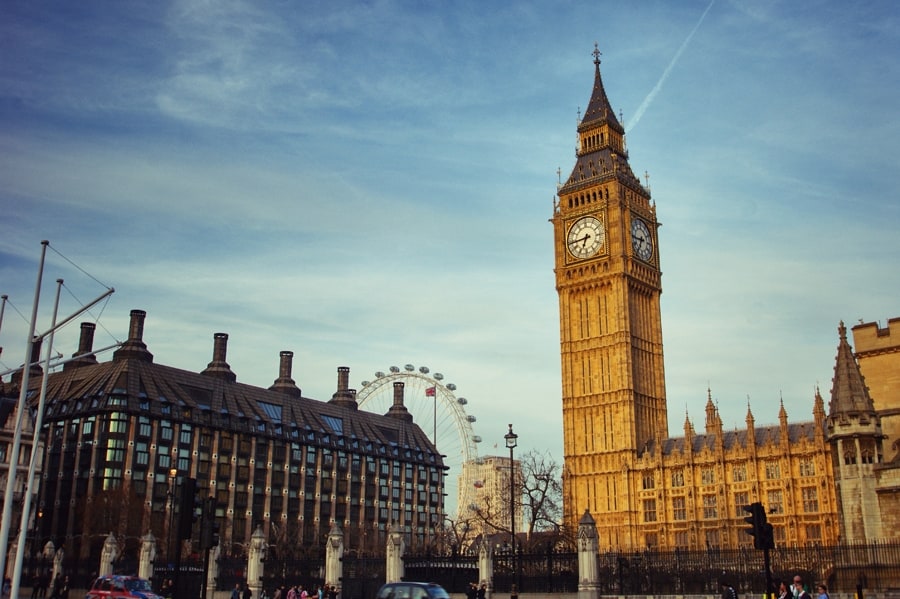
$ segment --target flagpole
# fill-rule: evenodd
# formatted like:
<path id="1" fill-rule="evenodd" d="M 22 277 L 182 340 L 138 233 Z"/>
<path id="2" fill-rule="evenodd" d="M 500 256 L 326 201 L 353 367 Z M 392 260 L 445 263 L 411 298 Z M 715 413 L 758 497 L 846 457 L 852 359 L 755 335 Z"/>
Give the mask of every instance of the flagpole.
<path id="1" fill-rule="evenodd" d="M 52 326 L 49 333 L 47 342 L 41 387 L 33 429 L 32 448 L 24 493 L 20 528 L 16 550 L 15 563 L 11 583 L 10 597 L 19 597 L 19 593 L 27 533 L 32 504 L 32 489 L 35 477 L 47 390 L 50 368 L 50 363 L 57 321 L 60 294 L 64 279 L 57 279 L 57 288 L 52 319 Z"/>
<path id="2" fill-rule="evenodd" d="M 2 520 L 0 524 L 0 573 L 5 577 L 6 571 L 9 533 L 18 462 L 18 455 L 21 442 L 22 430 L 22 424 L 26 415 L 26 405 L 30 368 L 26 367 L 22 370 L 21 387 L 16 412 L 16 421 L 12 445 L 9 455 L 9 464 L 6 490 L 4 498 Z M 28 336 L 26 343 L 24 364 L 31 362 L 41 286 L 48 240 L 41 240 L 42 247 Z"/>

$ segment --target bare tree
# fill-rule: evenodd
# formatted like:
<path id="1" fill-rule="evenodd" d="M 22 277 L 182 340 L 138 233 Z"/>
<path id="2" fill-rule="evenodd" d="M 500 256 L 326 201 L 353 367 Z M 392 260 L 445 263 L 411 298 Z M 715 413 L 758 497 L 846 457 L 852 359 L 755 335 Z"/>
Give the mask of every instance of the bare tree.
<path id="1" fill-rule="evenodd" d="M 527 538 L 531 538 L 533 532 L 550 531 L 559 532 L 562 515 L 562 489 L 560 465 L 550 456 L 549 452 L 542 453 L 532 450 L 524 455 L 521 460 L 522 474 L 521 486 L 524 517 L 527 528 Z"/>
<path id="2" fill-rule="evenodd" d="M 518 532 L 526 532 L 526 539 L 530 540 L 535 532 L 551 532 L 557 536 L 561 535 L 562 501 L 561 467 L 549 454 L 532 450 L 522 456 L 519 462 L 519 472 L 514 483 L 516 488 L 514 493 L 507 493 L 505 497 L 485 496 L 472 512 L 475 521 L 482 523 L 479 527 L 487 534 L 510 533 L 509 503 L 508 498 L 512 496 L 516 515 L 522 518 Z"/>

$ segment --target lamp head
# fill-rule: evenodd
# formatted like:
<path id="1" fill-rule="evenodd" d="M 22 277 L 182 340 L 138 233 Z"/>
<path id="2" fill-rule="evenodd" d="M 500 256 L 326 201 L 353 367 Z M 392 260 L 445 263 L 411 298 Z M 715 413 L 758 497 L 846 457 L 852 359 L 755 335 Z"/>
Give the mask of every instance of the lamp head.
<path id="1" fill-rule="evenodd" d="M 504 437 L 506 443 L 506 447 L 510 449 L 517 447 L 517 435 L 513 432 L 512 423 L 507 426 L 509 427 L 508 432 Z"/>

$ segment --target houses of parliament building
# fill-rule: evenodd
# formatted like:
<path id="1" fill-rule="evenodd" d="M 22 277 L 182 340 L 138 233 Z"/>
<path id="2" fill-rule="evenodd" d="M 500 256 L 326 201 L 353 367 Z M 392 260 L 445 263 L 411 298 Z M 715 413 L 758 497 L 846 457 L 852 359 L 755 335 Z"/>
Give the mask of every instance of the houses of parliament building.
<path id="1" fill-rule="evenodd" d="M 845 324 L 839 324 L 831 395 L 824 398 L 818 389 L 810 400 L 810 411 L 792 421 L 782 403 L 776 426 L 759 426 L 748 404 L 745 428 L 726 431 L 711 396 L 707 400 L 702 430 L 686 417 L 682 436 L 669 438 L 660 307 L 661 277 L 656 205 L 629 165 L 624 128 L 611 107 L 601 79 L 599 53 L 594 51 L 594 89 L 579 126 L 575 166 L 558 190 L 552 218 L 555 252 L 555 280 L 559 298 L 564 454 L 564 519 L 573 530 L 585 511 L 597 522 L 600 549 L 660 549 L 752 546 L 742 507 L 754 502 L 763 503 L 778 546 L 900 540 L 900 318 L 893 318 L 884 329 L 874 322 L 852 326 L 853 351 Z"/>

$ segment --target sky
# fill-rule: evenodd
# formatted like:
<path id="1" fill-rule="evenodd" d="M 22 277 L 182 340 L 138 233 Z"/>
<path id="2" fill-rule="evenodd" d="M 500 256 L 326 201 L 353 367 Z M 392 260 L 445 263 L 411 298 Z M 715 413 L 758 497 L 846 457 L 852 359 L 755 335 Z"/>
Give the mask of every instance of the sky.
<path id="1" fill-rule="evenodd" d="M 112 286 L 114 295 L 56 334 L 54 350 L 68 356 L 77 350 L 79 321 L 96 321 L 95 349 L 126 339 L 130 309 L 147 310 L 144 339 L 157 362 L 199 372 L 212 360 L 214 333 L 229 333 L 227 360 L 241 382 L 267 387 L 278 377 L 279 351 L 294 351 L 293 376 L 306 396 L 327 401 L 336 390 L 338 366 L 349 366 L 352 388 L 394 365 L 426 366 L 455 383 L 485 454 L 503 453 L 507 423 L 513 423 L 521 451 L 537 450 L 562 460 L 558 300 L 554 285 L 551 213 L 557 184 L 575 165 L 576 121 L 591 97 L 594 43 L 598 44 L 605 90 L 626 126 L 630 165 L 650 187 L 660 223 L 663 331 L 670 435 L 681 437 L 686 416 L 702 432 L 707 394 L 717 403 L 726 429 L 744 428 L 748 402 L 758 425 L 777 423 L 782 400 L 792 422 L 811 420 L 816 387 L 828 402 L 841 320 L 851 325 L 900 317 L 900 204 L 896 193 L 900 166 L 900 6 L 894 0 L 859 2 L 771 0 L 432 2 L 381 0 L 366 2 L 186 1 L 151 2 L 2 2 L 0 10 L 0 292 L 9 296 L 0 332 L 0 370 L 22 364 L 43 239 L 48 241 L 37 329 L 49 329 L 57 278 L 64 278 L 59 314 L 68 316 Z"/>

